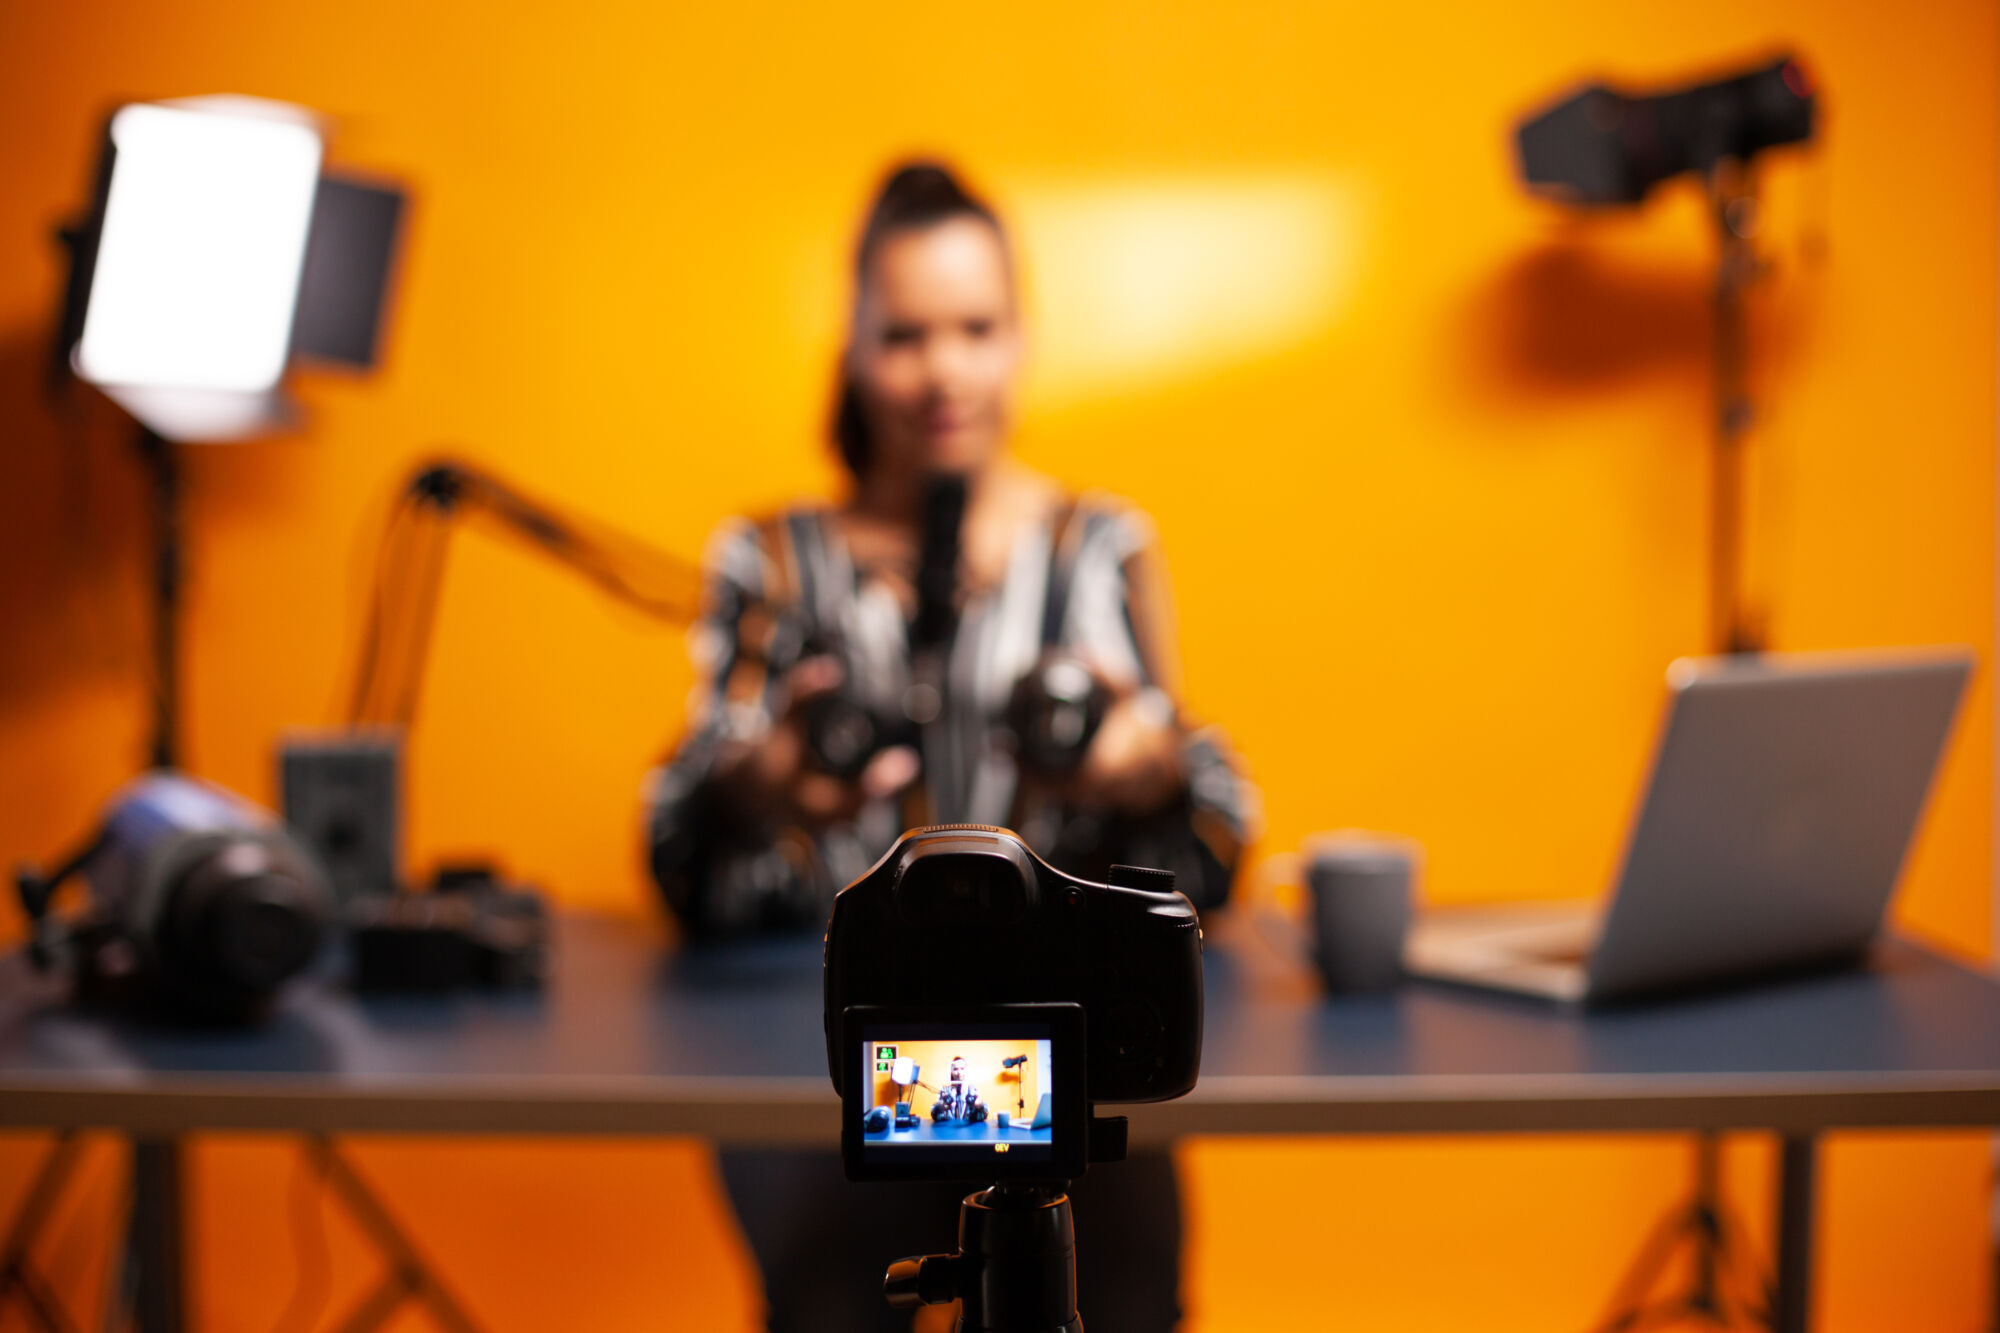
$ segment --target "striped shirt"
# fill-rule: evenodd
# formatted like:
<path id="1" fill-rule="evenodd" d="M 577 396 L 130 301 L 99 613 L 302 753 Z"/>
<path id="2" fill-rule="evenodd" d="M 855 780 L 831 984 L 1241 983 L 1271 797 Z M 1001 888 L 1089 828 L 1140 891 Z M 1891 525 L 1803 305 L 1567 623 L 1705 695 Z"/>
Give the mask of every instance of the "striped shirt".
<path id="1" fill-rule="evenodd" d="M 963 591 L 956 631 L 943 652 L 943 714 L 924 730 L 922 777 L 908 792 L 867 802 L 856 818 L 810 834 L 729 806 L 713 777 L 727 742 L 761 738 L 783 709 L 782 678 L 803 657 L 836 644 L 852 694 L 879 712 L 898 710 L 914 675 L 907 607 L 892 578 L 853 563 L 829 509 L 802 507 L 761 522 L 731 521 L 712 540 L 707 557 L 704 613 L 690 640 L 699 675 L 686 736 L 650 781 L 652 865 L 666 902 L 695 934 L 824 924 L 832 894 L 870 867 L 908 825 L 969 821 L 1013 827 L 1046 859 L 1066 871 L 1100 879 L 1114 862 L 1171 869 L 1198 908 L 1221 903 L 1255 819 L 1255 796 L 1216 729 L 1177 719 L 1187 788 L 1180 798 L 1147 817 L 1121 816 L 1073 805 L 1022 777 L 1005 734 L 1003 714 L 1016 682 L 1049 650 L 1067 651 L 1090 663 L 1116 686 L 1156 690 L 1169 709 L 1178 681 L 1166 586 L 1149 523 L 1137 510 L 1104 497 L 1085 496 L 1018 530 L 997 584 Z"/>

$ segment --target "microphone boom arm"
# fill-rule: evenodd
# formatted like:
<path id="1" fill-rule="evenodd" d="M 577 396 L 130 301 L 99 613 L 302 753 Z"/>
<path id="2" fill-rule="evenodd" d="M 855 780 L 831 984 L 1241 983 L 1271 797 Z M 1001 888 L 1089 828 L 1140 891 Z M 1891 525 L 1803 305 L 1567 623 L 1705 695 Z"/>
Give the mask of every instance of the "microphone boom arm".
<path id="1" fill-rule="evenodd" d="M 667 624 L 685 626 L 699 617 L 703 575 L 698 565 L 609 526 L 531 496 L 491 474 L 459 461 L 441 460 L 419 469 L 398 497 L 385 530 L 372 592 L 367 631 L 356 675 L 349 720 L 356 725 L 388 723 L 408 729 L 414 721 L 435 624 L 450 536 L 462 520 L 479 519 L 573 570 L 615 600 Z"/>

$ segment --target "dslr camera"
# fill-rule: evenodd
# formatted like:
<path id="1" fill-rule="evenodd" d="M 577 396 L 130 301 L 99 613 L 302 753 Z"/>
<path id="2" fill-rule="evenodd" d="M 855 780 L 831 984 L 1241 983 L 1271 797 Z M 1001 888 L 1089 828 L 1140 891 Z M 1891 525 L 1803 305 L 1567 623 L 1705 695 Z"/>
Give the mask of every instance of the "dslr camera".
<path id="1" fill-rule="evenodd" d="M 1167 871 L 1114 866 L 1105 884 L 1076 879 L 1049 866 L 1011 831 L 983 825 L 943 825 L 907 831 L 874 867 L 836 896 L 825 943 L 825 1028 L 829 1074 L 843 1101 L 843 1158 L 850 1179 L 1062 1182 L 1081 1176 L 1087 1163 L 1123 1157 L 1123 1120 L 1092 1120 L 1095 1104 L 1162 1101 L 1187 1094 L 1197 1081 L 1202 1033 L 1202 944 L 1195 911 Z"/>

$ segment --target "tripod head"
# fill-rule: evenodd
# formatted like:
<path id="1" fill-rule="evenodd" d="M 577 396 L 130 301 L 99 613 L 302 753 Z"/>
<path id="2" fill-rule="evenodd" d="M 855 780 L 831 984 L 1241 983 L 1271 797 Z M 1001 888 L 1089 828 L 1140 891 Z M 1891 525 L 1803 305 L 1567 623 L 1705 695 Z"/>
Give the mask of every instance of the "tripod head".
<path id="1" fill-rule="evenodd" d="M 884 1296 L 893 1309 L 962 1301 L 958 1333 L 1082 1333 L 1083 1324 L 1077 1309 L 1073 1219 L 1070 1202 L 1061 1185 L 1001 1182 L 962 1199 L 957 1252 L 905 1258 L 890 1265 L 884 1279 Z"/>

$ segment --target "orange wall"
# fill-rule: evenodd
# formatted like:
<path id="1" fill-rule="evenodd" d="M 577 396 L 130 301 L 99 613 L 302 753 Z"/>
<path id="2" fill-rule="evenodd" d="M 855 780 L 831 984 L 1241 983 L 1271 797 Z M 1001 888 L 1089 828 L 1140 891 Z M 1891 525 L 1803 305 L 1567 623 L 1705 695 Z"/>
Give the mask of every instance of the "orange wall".
<path id="1" fill-rule="evenodd" d="M 1032 1117 L 1040 1101 L 1037 1060 L 1011 1070 L 1001 1068 L 1002 1059 L 1026 1050 L 1031 1056 L 1035 1051 L 1032 1043 L 993 1041 L 950 1042 L 946 1041 L 897 1041 L 898 1054 L 917 1060 L 921 1082 L 941 1091 L 946 1082 L 953 1055 L 962 1055 L 967 1062 L 966 1079 L 994 1114 L 1005 1112 L 1018 1117 Z M 905 1092 L 884 1075 L 876 1075 L 871 1105 L 892 1105 Z M 926 1118 L 938 1095 L 922 1087 L 909 1090 L 914 1114 Z"/>
<path id="2" fill-rule="evenodd" d="M 141 753 L 140 493 L 107 413 L 64 428 L 39 405 L 41 339 L 57 286 L 47 229 L 84 191 L 96 118 L 117 98 L 231 90 L 294 99 L 340 116 L 336 161 L 406 177 L 418 194 L 386 370 L 304 383 L 312 424 L 289 440 L 190 453 L 190 753 L 199 772 L 268 798 L 276 733 L 333 720 L 353 653 L 370 542 L 393 481 L 444 440 L 550 495 L 693 553 L 717 518 L 835 482 L 817 437 L 838 329 L 843 248 L 870 179 L 892 153 L 939 148 L 966 162 L 1020 221 L 1041 355 L 1024 409 L 1021 454 L 1072 482 L 1115 486 L 1157 516 L 1176 580 L 1192 702 L 1229 725 L 1265 790 L 1270 851 L 1330 825 L 1370 825 L 1420 837 L 1436 899 L 1590 890 L 1606 876 L 1653 724 L 1665 661 L 1701 646 L 1706 239 L 1693 193 L 1674 189 L 1644 214 L 1577 223 L 1527 201 L 1512 182 L 1504 132 L 1517 111 L 1593 70 L 1644 80 L 1795 41 L 1829 88 L 1824 151 L 1769 172 L 1753 562 L 1783 648 L 1993 639 L 1996 155 L 2000 36 L 1990 3 L 1735 2 L 1639 7 L 1542 0 L 1489 8 L 1065 4 L 843 7 L 344 5 L 78 3 L 0 6 L 0 731 L 0 857 L 48 854 Z M 1247 1260 L 1292 1245 L 1329 1255 L 1352 1313 L 1410 1311 L 1409 1326 L 1581 1324 L 1682 1169 L 1672 1141 L 1192 1144 L 1190 1292 L 1198 1329 L 1268 1328 L 1287 1294 Z M 412 772 L 415 858 L 489 848 L 571 901 L 646 911 L 636 786 L 677 726 L 689 681 L 682 644 L 522 554 L 475 535 L 457 547 Z M 656 1259 L 676 1247 L 735 1254 L 698 1145 L 379 1145 L 365 1152 L 395 1202 L 426 1221 L 472 1304 L 504 1329 L 559 1301 L 597 1327 L 650 1325 L 704 1297 L 665 1295 Z M 1979 1141 L 1844 1139 L 1829 1171 L 1825 1328 L 1971 1327 L 1982 1293 Z M 1975 955 L 1990 938 L 1991 703 L 1983 679 L 1965 716 L 1897 911 L 1910 930 Z M 287 1169 L 271 1144 L 218 1140 L 202 1156 L 205 1327 L 268 1327 L 291 1251 L 265 1212 L 284 1208 Z M 1764 1209 L 1759 1143 L 1737 1146 L 1746 1209 Z M 749 1308 L 734 1296 L 702 1311 L 725 1326 Z M 7 1148 L 5 1184 L 20 1181 L 28 1148 Z"/>

